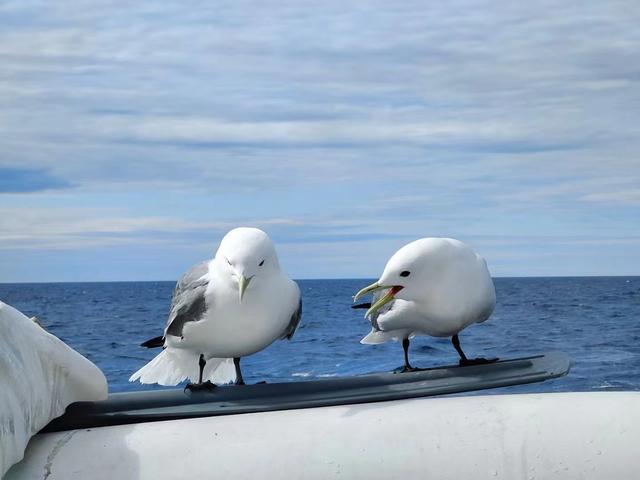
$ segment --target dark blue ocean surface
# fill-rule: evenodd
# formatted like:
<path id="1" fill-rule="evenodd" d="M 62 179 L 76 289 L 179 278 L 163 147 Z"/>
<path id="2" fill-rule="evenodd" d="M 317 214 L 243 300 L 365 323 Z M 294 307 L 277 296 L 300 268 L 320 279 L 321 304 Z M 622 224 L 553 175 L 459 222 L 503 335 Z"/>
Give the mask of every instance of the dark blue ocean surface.
<path id="1" fill-rule="evenodd" d="M 569 354 L 575 364 L 567 377 L 540 384 L 526 385 L 493 391 L 534 392 L 559 391 L 640 390 L 640 277 L 583 277 L 579 278 L 495 278 L 498 302 L 495 312 L 487 322 L 469 327 L 460 334 L 461 343 L 467 355 L 509 358 L 561 349 Z M 106 374 L 112 392 L 137 390 L 161 387 L 127 383 L 129 376 L 159 352 L 138 347 L 140 342 L 162 333 L 173 287 L 173 282 L 123 282 L 112 283 L 0 284 L 0 300 L 12 305 L 30 316 L 37 315 L 45 327 L 98 365 Z M 303 296 L 303 319 L 293 341 L 277 341 L 265 350 L 243 360 L 243 372 L 247 381 L 298 381 L 312 378 L 350 375 L 391 370 L 402 364 L 402 347 L 396 342 L 376 346 L 362 345 L 358 342 L 369 330 L 369 323 L 363 319 L 363 310 L 351 310 L 351 295 L 370 282 L 366 280 L 301 280 L 300 285 Z M 411 361 L 416 366 L 424 367 L 457 363 L 458 357 L 448 339 L 417 337 L 411 344 Z"/>

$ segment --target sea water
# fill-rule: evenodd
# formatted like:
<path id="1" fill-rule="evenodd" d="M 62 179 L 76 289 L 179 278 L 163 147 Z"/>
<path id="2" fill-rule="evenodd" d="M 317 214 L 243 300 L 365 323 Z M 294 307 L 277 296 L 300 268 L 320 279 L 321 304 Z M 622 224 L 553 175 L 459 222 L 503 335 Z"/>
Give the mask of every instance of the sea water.
<path id="1" fill-rule="evenodd" d="M 494 314 L 488 321 L 468 327 L 460 335 L 461 344 L 468 357 L 489 357 L 512 358 L 556 350 L 564 351 L 572 358 L 573 366 L 568 376 L 548 382 L 484 392 L 518 392 L 640 390 L 640 277 L 595 277 L 555 278 L 496 278 L 497 304 Z M 0 284 L 0 299 L 30 316 L 38 316 L 44 327 L 97 364 L 106 375 L 112 392 L 159 388 L 128 382 L 128 377 L 160 351 L 138 346 L 146 339 L 162 334 L 171 300 L 173 282 L 114 282 L 98 283 Z M 403 364 L 402 347 L 395 342 L 375 346 L 358 343 L 371 328 L 363 316 L 364 310 L 351 310 L 352 294 L 373 281 L 369 279 L 343 279 L 339 280 L 299 280 L 303 301 L 302 321 L 292 341 L 278 341 L 263 351 L 241 360 L 245 381 L 286 382 L 393 370 Z M 427 367 L 457 363 L 458 357 L 448 338 L 434 338 L 421 336 L 411 341 L 410 360 L 415 367 Z"/>

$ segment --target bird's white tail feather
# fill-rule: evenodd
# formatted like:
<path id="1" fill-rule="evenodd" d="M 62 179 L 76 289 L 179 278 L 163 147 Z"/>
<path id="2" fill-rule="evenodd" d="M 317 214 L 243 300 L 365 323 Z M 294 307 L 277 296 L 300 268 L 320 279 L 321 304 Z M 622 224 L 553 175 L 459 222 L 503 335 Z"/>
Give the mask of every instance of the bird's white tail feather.
<path id="1" fill-rule="evenodd" d="M 233 359 L 225 359 L 213 358 L 208 360 L 203 373 L 203 380 L 206 381 L 208 380 L 216 384 L 227 384 L 235 381 L 236 379 L 235 367 L 233 363 Z M 197 382 L 197 375 L 196 380 Z"/>
<path id="2" fill-rule="evenodd" d="M 373 329 L 372 328 L 371 332 L 361 339 L 360 343 L 372 345 L 384 343 L 391 340 L 399 341 L 405 338 L 412 338 L 413 336 L 410 331 L 406 330 L 401 330 L 381 331 Z"/>
<path id="3" fill-rule="evenodd" d="M 186 380 L 196 383 L 199 379 L 199 356 L 187 351 L 167 348 L 130 377 L 130 383 L 138 380 L 143 384 L 151 384 L 155 383 L 166 386 L 174 386 Z M 203 373 L 203 380 L 218 384 L 229 383 L 235 380 L 235 369 L 232 359 L 209 358 L 207 362 Z"/>

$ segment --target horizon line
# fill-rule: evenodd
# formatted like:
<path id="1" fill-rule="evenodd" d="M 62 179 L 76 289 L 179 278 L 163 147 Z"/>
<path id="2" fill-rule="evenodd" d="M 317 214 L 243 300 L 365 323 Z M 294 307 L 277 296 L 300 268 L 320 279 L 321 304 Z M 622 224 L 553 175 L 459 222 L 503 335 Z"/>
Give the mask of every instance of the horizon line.
<path id="1" fill-rule="evenodd" d="M 18 285 L 41 284 L 70 284 L 93 283 L 161 283 L 170 282 L 175 283 L 178 279 L 170 279 L 168 280 L 94 280 L 72 281 L 29 281 L 7 282 L 0 282 L 0 285 Z M 640 274 L 632 275 L 538 275 L 516 276 L 492 276 L 492 279 L 518 279 L 541 278 L 640 278 Z M 377 278 L 376 277 L 348 277 L 326 278 L 295 278 L 294 281 L 324 281 L 347 280 L 369 280 Z"/>

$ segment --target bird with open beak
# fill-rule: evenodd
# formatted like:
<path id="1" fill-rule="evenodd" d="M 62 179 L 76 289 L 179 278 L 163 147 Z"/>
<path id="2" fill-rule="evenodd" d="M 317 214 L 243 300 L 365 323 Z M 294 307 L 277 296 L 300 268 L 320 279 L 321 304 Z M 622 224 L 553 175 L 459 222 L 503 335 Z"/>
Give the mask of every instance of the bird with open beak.
<path id="1" fill-rule="evenodd" d="M 469 246 L 455 239 L 443 238 L 422 238 L 404 246 L 389 259 L 379 280 L 357 292 L 354 302 L 368 294 L 373 294 L 373 302 L 354 306 L 354 308 L 368 308 L 364 316 L 371 321 L 372 331 L 360 341 L 364 344 L 378 344 L 391 340 L 402 341 L 404 356 L 403 372 L 417 370 L 409 364 L 408 352 L 411 338 L 417 335 L 428 335 L 438 337 L 451 337 L 454 346 L 460 357 L 460 365 L 467 365 L 492 362 L 498 359 L 468 359 L 461 348 L 458 333 L 471 324 L 485 321 L 493 312 L 496 300 L 494 286 L 485 260 L 474 252 Z"/>
<path id="2" fill-rule="evenodd" d="M 178 282 L 175 288 L 168 320 L 163 336 L 154 338 L 141 345 L 148 347 L 164 347 L 163 351 L 149 363 L 131 376 L 130 381 L 139 380 L 143 383 L 158 383 L 164 385 L 175 385 L 187 379 L 193 382 L 187 386 L 192 390 L 213 387 L 215 383 L 226 383 L 235 377 L 235 384 L 244 384 L 240 366 L 240 358 L 264 349 L 277 339 L 291 339 L 299 323 L 301 315 L 301 297 L 299 287 L 281 270 L 274 245 L 266 233 L 256 228 L 241 227 L 232 230 L 225 235 L 213 259 L 201 263 L 190 269 Z"/>

